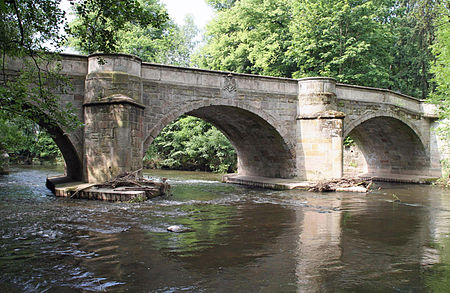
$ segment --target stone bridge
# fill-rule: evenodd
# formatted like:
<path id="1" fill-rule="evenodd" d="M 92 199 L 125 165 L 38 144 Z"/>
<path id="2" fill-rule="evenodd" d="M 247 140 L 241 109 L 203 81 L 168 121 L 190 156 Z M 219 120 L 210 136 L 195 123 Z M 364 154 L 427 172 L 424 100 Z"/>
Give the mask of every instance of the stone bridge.
<path id="1" fill-rule="evenodd" d="M 139 58 L 125 54 L 81 56 L 62 54 L 62 72 L 70 78 L 72 88 L 69 93 L 61 94 L 61 103 L 72 103 L 78 110 L 78 116 L 84 124 L 83 128 L 67 135 L 63 129 L 52 132 L 66 162 L 67 174 L 71 178 L 91 182 L 103 181 L 121 172 L 140 169 L 145 151 L 164 127 L 182 115 L 192 115 L 215 125 L 232 143 L 238 155 L 238 173 L 242 175 L 309 180 L 343 177 L 344 163 L 351 164 L 351 159 L 345 159 L 343 140 L 349 135 L 357 145 L 350 151 L 359 154 L 360 159 L 356 171 L 386 178 L 404 175 L 439 176 L 441 171 L 438 142 L 432 130 L 435 125 L 436 117 L 423 101 L 388 90 L 341 84 L 330 78 L 312 78 L 294 79 L 270 77 L 143 63 Z M 20 68 L 20 61 L 11 60 L 6 67 L 11 75 Z"/>

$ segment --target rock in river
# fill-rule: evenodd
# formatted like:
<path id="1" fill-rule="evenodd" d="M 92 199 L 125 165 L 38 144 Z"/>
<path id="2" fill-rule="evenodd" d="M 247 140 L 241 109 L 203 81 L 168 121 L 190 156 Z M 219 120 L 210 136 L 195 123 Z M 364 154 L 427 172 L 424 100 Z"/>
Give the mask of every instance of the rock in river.
<path id="1" fill-rule="evenodd" d="M 167 228 L 168 231 L 172 232 L 179 233 L 187 231 L 187 229 L 181 226 L 177 225 L 172 225 Z"/>

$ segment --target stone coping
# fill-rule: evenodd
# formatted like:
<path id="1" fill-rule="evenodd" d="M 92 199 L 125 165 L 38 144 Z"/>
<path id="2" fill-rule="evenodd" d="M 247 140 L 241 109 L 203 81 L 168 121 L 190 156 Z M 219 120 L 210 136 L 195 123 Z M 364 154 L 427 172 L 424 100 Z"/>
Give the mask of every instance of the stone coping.
<path id="1" fill-rule="evenodd" d="M 254 78 L 260 78 L 290 82 L 298 82 L 304 80 L 336 80 L 331 77 L 306 77 L 297 79 L 282 77 L 267 76 L 263 75 L 252 74 L 231 72 L 228 71 L 212 70 L 197 68 L 178 66 L 153 63 L 147 62 L 143 62 L 142 59 L 134 55 L 123 53 L 106 54 L 102 53 L 94 53 L 87 56 L 86 55 L 70 53 L 55 53 L 61 56 L 66 56 L 72 58 L 76 58 L 83 59 L 87 61 L 89 57 L 104 56 L 120 56 L 125 57 L 132 58 L 141 62 L 142 67 L 149 66 L 164 68 L 176 69 L 190 71 L 219 74 L 222 74 Z M 387 92 L 408 99 L 423 103 L 424 100 L 400 93 L 387 89 L 364 86 L 355 85 L 340 83 L 336 83 L 336 87 L 347 87 L 361 89 L 366 90 Z"/>
<path id="2" fill-rule="evenodd" d="M 389 89 L 380 88 L 364 86 L 355 85 L 340 83 L 336 83 L 336 87 L 346 87 L 360 89 L 365 90 L 376 91 L 380 91 L 389 93 L 400 96 L 400 97 L 412 100 L 418 102 L 422 103 L 426 101 L 424 100 L 410 96 L 408 95 L 393 91 Z"/>
<path id="3" fill-rule="evenodd" d="M 147 108 L 144 105 L 137 102 L 130 98 L 125 99 L 125 98 L 118 97 L 114 97 L 112 98 L 107 98 L 103 100 L 87 102 L 88 103 L 83 103 L 83 106 L 87 107 L 92 106 L 99 105 L 103 105 L 122 104 L 129 104 L 135 106 L 139 108 L 143 109 Z"/>
<path id="4" fill-rule="evenodd" d="M 227 71 L 213 70 L 198 68 L 187 67 L 171 65 L 160 64 L 147 62 L 143 62 L 142 65 L 144 67 L 146 66 L 151 67 L 149 66 L 155 67 L 173 69 L 177 69 L 181 70 L 198 72 L 218 74 L 245 77 L 256 78 L 260 78 L 290 82 L 296 82 L 299 80 L 290 78 L 260 75 L 255 74 L 239 73 Z"/>

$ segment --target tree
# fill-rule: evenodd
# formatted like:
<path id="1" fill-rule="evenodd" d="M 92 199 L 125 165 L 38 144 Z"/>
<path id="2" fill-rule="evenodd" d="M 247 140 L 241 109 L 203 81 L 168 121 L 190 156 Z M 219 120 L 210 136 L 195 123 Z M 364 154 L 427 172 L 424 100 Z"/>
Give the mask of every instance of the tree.
<path id="1" fill-rule="evenodd" d="M 0 82 L 0 106 L 1 114 L 12 117 L 19 115 L 30 119 L 38 123 L 45 124 L 49 128 L 61 127 L 68 131 L 81 125 L 69 104 L 62 107 L 54 93 L 54 89 L 67 90 L 64 77 L 58 73 L 57 56 L 51 53 L 49 48 L 58 52 L 66 37 L 59 31 L 65 22 L 65 13 L 59 8 L 60 0 L 42 0 L 38 1 L 28 0 L 0 0 L 0 37 L 2 41 L 0 48 L 2 68 Z M 143 24 L 152 24 L 157 25 L 167 20 L 166 13 L 151 13 L 147 10 L 144 12 L 138 1 L 94 0 L 69 1 L 75 6 L 85 27 L 84 31 L 80 24 L 69 31 L 78 36 L 82 42 L 92 38 L 100 45 L 95 48 L 107 52 L 115 49 L 117 33 L 115 29 L 122 28 L 125 22 L 136 21 Z M 24 64 L 22 72 L 13 79 L 8 79 L 6 72 L 6 65 L 10 58 L 21 59 Z"/>
<path id="2" fill-rule="evenodd" d="M 387 88 L 417 97 L 424 98 L 432 87 L 429 64 L 434 58 L 429 48 L 434 38 L 434 23 L 437 0 L 265 0 L 261 1 L 251 0 L 230 1 L 226 0 L 208 0 L 209 4 L 217 10 L 217 17 L 207 26 L 206 44 L 195 58 L 196 65 L 204 68 L 288 77 L 327 76 L 333 77 L 342 82 L 370 86 Z"/>
<path id="3" fill-rule="evenodd" d="M 61 129 L 68 131 L 75 129 L 81 125 L 70 104 L 60 105 L 57 94 L 63 94 L 69 89 L 67 79 L 59 73 L 58 56 L 52 52 L 58 52 L 65 40 L 65 35 L 61 33 L 61 29 L 66 20 L 64 11 L 59 8 L 61 0 L 0 0 L 0 60 L 1 64 L 0 81 L 0 117 L 11 121 L 18 116 L 26 118 L 46 127 L 50 134 L 61 133 Z M 167 14 L 143 11 L 139 1 L 101 0 L 79 0 L 70 2 L 76 9 L 85 28 L 80 25 L 70 31 L 84 41 L 94 40 L 100 45 L 95 48 L 86 44 L 89 50 L 93 49 L 105 52 L 115 51 L 117 39 L 117 30 L 123 27 L 124 23 L 135 22 L 144 25 L 154 24 L 156 27 L 167 20 Z M 7 74 L 7 65 L 13 58 L 23 63 L 23 68 L 21 72 L 13 77 Z"/>
<path id="4" fill-rule="evenodd" d="M 144 160 L 145 164 L 152 167 L 185 170 L 196 170 L 211 171 L 223 173 L 228 172 L 233 172 L 236 168 L 236 154 L 233 147 L 224 135 L 209 123 L 191 116 L 182 117 L 165 127 L 160 134 L 156 137 L 148 151 Z"/>
<path id="5" fill-rule="evenodd" d="M 28 0 L 20 1 L 0 1 L 0 37 L 2 41 L 0 48 L 2 68 L 0 82 L 0 114 L 5 116 L 12 117 L 19 115 L 40 123 L 45 123 L 50 128 L 60 125 L 68 130 L 78 127 L 79 123 L 70 105 L 61 106 L 53 92 L 55 88 L 65 89 L 64 83 L 65 79 L 58 73 L 59 67 L 55 65 L 56 55 L 49 53 L 49 47 L 58 48 L 64 39 L 60 34 L 60 27 L 64 21 L 64 13 L 59 8 L 59 1 L 51 0 L 34 1 Z M 18 75 L 11 79 L 7 76 L 6 65 L 12 58 L 20 59 L 23 63 L 23 69 Z M 47 113 L 52 113 L 51 118 Z"/>
<path id="6" fill-rule="evenodd" d="M 207 0 L 207 3 L 216 10 L 218 11 L 231 8 L 238 0 Z"/>
<path id="7" fill-rule="evenodd" d="M 381 1 L 323 0 L 317 1 L 301 1 L 295 6 L 291 31 L 293 41 L 288 53 L 295 61 L 298 70 L 294 73 L 294 77 L 318 76 L 327 76 L 336 78 L 339 82 L 386 88 L 390 86 L 389 75 L 389 69 L 392 59 L 389 49 L 392 38 L 388 27 L 381 22 L 385 7 Z"/>
<path id="8" fill-rule="evenodd" d="M 393 37 L 393 42 L 391 46 L 391 53 L 393 57 L 391 75 L 392 89 L 409 95 L 424 99 L 432 89 L 432 73 L 430 70 L 430 66 L 433 61 L 434 57 L 430 49 L 435 37 L 435 23 L 438 1 L 432 0 L 398 0 L 391 6 L 389 22 Z"/>
<path id="9" fill-rule="evenodd" d="M 13 119 L 6 119 L 0 115 L 0 150 L 7 150 L 8 155 L 16 162 L 30 164 L 36 159 L 48 161 L 55 161 L 61 154 L 58 148 L 51 138 L 48 133 L 30 120 L 25 118 L 17 117 Z"/>
<path id="10" fill-rule="evenodd" d="M 125 28 L 119 32 L 118 51 L 135 55 L 140 57 L 143 61 L 182 66 L 190 66 L 190 56 L 196 44 L 194 40 L 198 32 L 198 30 L 193 21 L 192 17 L 188 16 L 185 20 L 185 24 L 181 27 L 177 25 L 171 20 L 167 21 L 161 28 L 156 28 L 149 26 L 142 28 L 131 23 L 127 24 Z"/>
<path id="11" fill-rule="evenodd" d="M 448 1 L 443 1 L 439 10 L 439 16 L 436 21 L 437 30 L 436 31 L 436 38 L 434 43 L 432 46 L 432 52 L 436 57 L 435 61 L 431 65 L 431 70 L 434 75 L 433 81 L 436 83 L 436 88 L 429 96 L 429 101 L 437 105 L 439 110 L 439 116 L 441 120 L 440 134 L 444 140 L 448 142 L 450 139 L 450 96 L 449 97 L 450 89 L 450 66 L 449 68 L 450 60 L 450 10 Z"/>
<path id="12" fill-rule="evenodd" d="M 95 51 L 128 53 L 140 57 L 142 61 L 184 66 L 189 66 L 190 62 L 190 56 L 196 44 L 194 40 L 198 31 L 193 21 L 192 17 L 187 17 L 183 26 L 176 25 L 174 21 L 167 18 L 157 23 L 153 22 L 146 23 L 123 19 L 123 23 L 113 23 L 109 20 L 105 21 L 101 21 L 106 36 L 109 32 L 114 32 L 114 46 L 110 48 L 104 48 L 103 36 L 87 38 L 87 32 L 95 30 L 91 26 L 99 27 L 102 25 L 95 25 L 96 18 L 93 14 L 89 15 L 78 13 L 79 6 L 76 6 L 77 10 L 76 14 L 76 18 L 70 25 L 70 32 L 77 32 L 69 39 L 69 45 L 83 53 L 88 54 Z M 149 15 L 167 16 L 167 12 L 164 6 L 160 4 L 157 0 L 139 1 L 142 9 L 142 14 Z"/>
<path id="13" fill-rule="evenodd" d="M 70 26 L 68 30 L 72 38 L 72 45 L 84 53 L 90 54 L 95 52 L 112 53 L 117 52 L 120 32 L 130 23 L 141 28 L 146 28 L 150 26 L 158 29 L 168 21 L 168 16 L 166 11 L 159 5 L 157 1 L 119 0 L 82 0 L 78 2 L 73 1 L 75 11 L 77 18 Z"/>
<path id="14" fill-rule="evenodd" d="M 198 66 L 211 69 L 277 76 L 290 76 L 294 69 L 291 62 L 287 59 L 285 54 L 289 46 L 291 37 L 289 27 L 291 21 L 289 0 L 242 0 L 240 1 L 208 1 L 218 10 L 216 18 L 208 25 L 206 35 L 206 44 L 193 60 Z"/>

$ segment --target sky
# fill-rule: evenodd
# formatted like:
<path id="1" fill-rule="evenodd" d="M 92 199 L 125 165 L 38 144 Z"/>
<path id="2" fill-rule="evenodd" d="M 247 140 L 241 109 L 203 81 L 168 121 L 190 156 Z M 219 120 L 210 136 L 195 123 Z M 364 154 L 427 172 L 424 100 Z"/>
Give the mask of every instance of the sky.
<path id="1" fill-rule="evenodd" d="M 203 31 L 206 25 L 214 16 L 214 12 L 212 8 L 206 4 L 206 0 L 160 0 L 166 7 L 168 11 L 169 15 L 177 24 L 182 25 L 187 14 L 188 15 L 192 15 L 195 23 L 198 28 Z"/>
<path id="2" fill-rule="evenodd" d="M 214 17 L 214 11 L 211 7 L 206 4 L 206 0 L 160 0 L 166 7 L 168 11 L 170 18 L 174 20 L 178 25 L 183 25 L 185 17 L 188 15 L 192 16 L 195 24 L 199 30 L 198 40 L 201 40 L 201 35 L 204 33 L 206 24 Z M 62 0 L 61 4 L 61 8 L 67 11 L 70 6 L 68 0 Z M 72 49 L 66 48 L 65 53 L 76 53 Z M 71 21 L 74 17 L 70 15 L 67 15 L 68 20 Z"/>
<path id="3" fill-rule="evenodd" d="M 184 20 L 187 15 L 192 15 L 194 19 L 195 24 L 200 30 L 204 30 L 205 26 L 214 16 L 214 11 L 211 7 L 206 4 L 206 0 L 160 0 L 166 7 L 170 16 L 177 24 L 182 25 L 184 24 Z M 67 11 L 70 5 L 68 0 L 62 0 L 61 4 L 61 8 Z M 73 17 L 67 14 L 69 22 Z"/>

